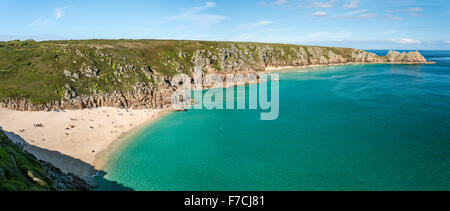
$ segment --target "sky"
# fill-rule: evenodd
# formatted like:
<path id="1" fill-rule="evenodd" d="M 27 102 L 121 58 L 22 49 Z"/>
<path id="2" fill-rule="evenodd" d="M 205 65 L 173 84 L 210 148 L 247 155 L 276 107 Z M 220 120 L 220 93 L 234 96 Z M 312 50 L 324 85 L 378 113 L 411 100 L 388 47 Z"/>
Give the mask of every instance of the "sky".
<path id="1" fill-rule="evenodd" d="M 266 42 L 345 47 L 365 49 L 441 49 L 450 50 L 450 0 L 444 0 L 47 0 L 43 1 L 27 0 L 0 0 L 0 41 L 33 39 L 38 40 L 92 39 L 165 39 Z"/>

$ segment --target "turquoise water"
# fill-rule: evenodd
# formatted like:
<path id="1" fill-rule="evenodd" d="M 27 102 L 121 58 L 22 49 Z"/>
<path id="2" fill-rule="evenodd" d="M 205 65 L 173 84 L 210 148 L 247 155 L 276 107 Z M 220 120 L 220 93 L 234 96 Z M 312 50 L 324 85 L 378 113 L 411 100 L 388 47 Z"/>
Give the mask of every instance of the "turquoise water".
<path id="1" fill-rule="evenodd" d="M 425 52 L 427 56 L 439 63 L 434 65 L 353 65 L 294 70 L 280 73 L 280 117 L 275 121 L 260 121 L 260 110 L 193 110 L 183 113 L 173 113 L 150 125 L 133 139 L 130 143 L 112 156 L 108 164 L 104 178 L 135 190 L 182 190 L 186 191 L 225 190 L 237 191 L 244 190 L 268 191 L 277 190 L 450 190 L 450 52 Z M 101 182 L 99 190 L 119 189 Z"/>

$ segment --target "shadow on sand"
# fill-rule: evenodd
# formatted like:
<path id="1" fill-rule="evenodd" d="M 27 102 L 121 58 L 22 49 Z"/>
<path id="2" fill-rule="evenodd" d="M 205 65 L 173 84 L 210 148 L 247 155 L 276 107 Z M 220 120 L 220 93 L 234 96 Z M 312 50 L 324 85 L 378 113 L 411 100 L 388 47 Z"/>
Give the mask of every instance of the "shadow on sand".
<path id="1" fill-rule="evenodd" d="M 135 191 L 117 182 L 106 179 L 107 172 L 103 171 L 96 170 L 93 166 L 80 160 L 60 153 L 56 151 L 52 151 L 31 145 L 18 135 L 12 132 L 5 131 L 0 126 L 0 131 L 7 135 L 13 142 L 21 148 L 34 156 L 39 160 L 48 162 L 52 164 L 56 167 L 60 169 L 65 173 L 72 173 L 79 176 L 86 181 L 97 190 L 102 191 Z"/>

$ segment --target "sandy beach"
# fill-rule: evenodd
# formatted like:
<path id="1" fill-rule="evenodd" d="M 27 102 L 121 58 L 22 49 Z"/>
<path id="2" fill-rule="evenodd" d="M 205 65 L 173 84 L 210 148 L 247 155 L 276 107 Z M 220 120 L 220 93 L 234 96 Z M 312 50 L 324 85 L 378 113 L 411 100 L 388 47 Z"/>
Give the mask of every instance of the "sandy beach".
<path id="1" fill-rule="evenodd" d="M 87 177 L 95 175 L 98 170 L 103 170 L 108 160 L 109 155 L 124 144 L 135 133 L 132 131 L 138 131 L 158 118 L 169 112 L 168 110 L 154 109 L 145 109 L 141 110 L 110 108 L 110 107 L 92 109 L 55 111 L 47 112 L 42 111 L 38 112 L 27 112 L 12 110 L 0 107 L 0 129 L 4 132 L 17 144 L 40 160 L 46 161 L 51 163 L 65 172 L 73 173 L 82 177 Z M 302 68 L 298 67 L 285 66 L 287 67 L 266 68 L 266 72 L 279 71 Z"/>
<path id="2" fill-rule="evenodd" d="M 71 110 L 44 112 L 26 112 L 6 109 L 0 107 L 0 129 L 8 135 L 14 142 L 39 159 L 46 161 L 51 163 L 65 172 L 73 173 L 82 177 L 93 176 L 106 165 L 109 155 L 130 137 L 134 131 L 138 131 L 143 127 L 167 113 L 170 111 L 159 109 L 144 109 L 140 110 L 111 108 L 107 107 L 102 108 L 78 110 Z M 344 64 L 322 65 L 270 67 L 266 68 L 266 73 L 306 68 L 332 66 L 365 64 L 363 63 L 348 63 Z"/>
<path id="3" fill-rule="evenodd" d="M 70 172 L 83 177 L 94 175 L 104 163 L 99 164 L 96 160 L 108 160 L 102 156 L 109 155 L 104 151 L 111 151 L 111 146 L 119 144 L 115 143 L 133 130 L 148 124 L 155 120 L 166 112 L 165 110 L 153 109 L 136 110 L 128 109 L 106 108 L 44 112 L 26 112 L 10 110 L 4 108 L 0 108 L 0 127 L 12 140 L 39 159 L 49 162 L 53 164 L 65 172 Z"/>
<path id="4" fill-rule="evenodd" d="M 339 66 L 352 65 L 362 65 L 381 64 L 416 64 L 418 63 L 408 62 L 370 62 L 372 63 L 366 62 L 346 62 L 346 63 L 326 64 L 309 65 L 297 66 L 280 66 L 276 67 L 274 66 L 270 66 L 265 68 L 265 72 L 274 72 L 287 71 L 295 69 L 301 69 L 319 67 Z M 434 64 L 437 62 L 429 61 L 425 63 L 420 63 L 423 64 Z"/>
<path id="5" fill-rule="evenodd" d="M 269 73 L 272 72 L 291 71 L 289 70 L 303 69 L 321 67 L 331 67 L 336 66 L 355 65 L 376 64 L 388 64 L 386 63 L 372 63 L 354 62 L 351 62 L 347 63 L 329 64 L 307 65 L 301 66 L 288 66 L 270 67 L 266 67 L 264 71 Z"/>

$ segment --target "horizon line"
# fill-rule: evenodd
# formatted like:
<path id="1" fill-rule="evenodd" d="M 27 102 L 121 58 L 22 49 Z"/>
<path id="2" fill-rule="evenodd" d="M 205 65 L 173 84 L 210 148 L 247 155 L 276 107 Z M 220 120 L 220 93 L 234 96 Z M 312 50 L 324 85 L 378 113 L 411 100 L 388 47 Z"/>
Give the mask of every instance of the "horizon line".
<path id="1" fill-rule="evenodd" d="M 438 51 L 450 51 L 450 49 L 413 49 L 385 48 L 377 49 L 359 48 L 347 47 L 327 45 L 314 45 L 295 43 L 270 42 L 252 41 L 242 41 L 220 40 L 207 40 L 185 39 L 181 39 L 159 38 L 97 38 L 75 39 L 48 39 L 36 40 L 31 38 L 29 39 L 22 39 L 0 40 L 0 42 L 24 41 L 31 40 L 38 42 L 50 42 L 55 41 L 53 42 L 64 41 L 78 41 L 101 40 L 112 41 L 117 40 L 140 41 L 150 40 L 161 41 L 182 41 L 205 42 L 217 42 L 240 43 L 247 43 L 270 44 L 293 45 L 305 46 L 316 47 L 329 47 L 344 48 L 364 50 L 394 50 L 411 51 L 418 50 L 425 51 L 429 50 Z M 316 42 L 328 42 L 326 41 L 313 41 Z"/>

